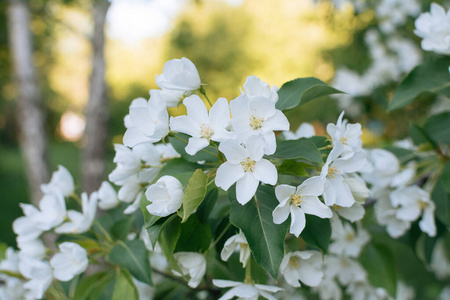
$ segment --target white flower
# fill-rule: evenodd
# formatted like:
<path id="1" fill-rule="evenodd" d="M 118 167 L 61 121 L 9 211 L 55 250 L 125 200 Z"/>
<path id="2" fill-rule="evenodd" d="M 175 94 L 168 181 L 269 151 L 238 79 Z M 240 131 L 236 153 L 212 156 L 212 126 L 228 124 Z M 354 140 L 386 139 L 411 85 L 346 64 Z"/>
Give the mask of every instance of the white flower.
<path id="1" fill-rule="evenodd" d="M 305 122 L 303 122 L 294 133 L 290 131 L 284 132 L 285 139 L 288 140 L 295 140 L 301 138 L 308 138 L 314 136 L 315 136 L 315 130 L 312 124 Z"/>
<path id="2" fill-rule="evenodd" d="M 153 300 L 155 297 L 155 288 L 147 284 L 140 281 L 139 281 L 133 277 L 132 278 L 133 282 L 138 292 L 138 299 L 141 300 Z"/>
<path id="3" fill-rule="evenodd" d="M 236 191 L 237 201 L 244 206 L 252 198 L 256 191 L 260 181 L 264 183 L 274 185 L 277 180 L 277 171 L 275 166 L 267 160 L 262 158 L 264 153 L 263 151 L 264 142 L 256 137 L 248 140 L 245 147 L 234 140 L 228 140 L 223 142 L 219 145 L 219 149 L 226 157 L 227 161 L 219 166 L 215 180 L 216 185 L 226 191 L 228 190 L 230 186 L 236 182 Z"/>
<path id="4" fill-rule="evenodd" d="M 294 287 L 300 287 L 301 285 L 299 281 L 309 286 L 313 287 L 319 285 L 324 275 L 322 271 L 323 260 L 321 252 L 316 251 L 296 251 L 285 254 L 280 266 L 280 271 L 288 284 Z"/>
<path id="5" fill-rule="evenodd" d="M 435 3 L 431 4 L 430 12 L 423 13 L 416 19 L 415 24 L 416 29 L 414 31 L 415 34 L 423 39 L 421 43 L 422 49 L 428 51 L 432 51 L 441 54 L 450 54 L 450 13 L 445 11 L 443 7 Z"/>
<path id="6" fill-rule="evenodd" d="M 351 295 L 351 300 L 390 300 L 392 299 L 385 289 L 381 288 L 376 288 L 371 285 L 367 282 L 363 281 L 354 282 L 350 283 L 350 284 L 346 290 L 346 294 Z M 404 298 L 398 298 L 403 300 Z"/>
<path id="7" fill-rule="evenodd" d="M 266 144 L 264 153 L 269 155 L 274 153 L 276 149 L 276 139 L 274 131 L 285 131 L 289 130 L 289 122 L 283 113 L 275 108 L 275 103 L 268 98 L 260 97 L 259 96 L 252 99 L 247 95 L 243 94 L 230 102 L 230 109 L 232 117 L 231 122 L 239 142 L 243 142 L 247 143 L 248 138 L 255 135 L 260 137 L 264 140 Z"/>
<path id="8" fill-rule="evenodd" d="M 88 266 L 88 261 L 87 252 L 84 248 L 79 245 L 75 243 L 69 242 L 65 242 L 59 245 L 60 252 L 55 254 L 50 261 L 50 264 L 54 270 L 54 277 L 61 281 L 68 281 L 75 277 L 75 275 L 80 274 L 86 270 Z"/>
<path id="9" fill-rule="evenodd" d="M 251 253 L 247 240 L 241 230 L 240 230 L 238 234 L 232 236 L 225 242 L 224 247 L 221 252 L 221 259 L 225 261 L 227 261 L 234 251 L 239 247 L 240 251 L 240 261 L 243 265 L 244 269 L 250 257 Z"/>
<path id="10" fill-rule="evenodd" d="M 397 238 L 403 235 L 411 226 L 411 222 L 399 219 L 396 215 L 397 208 L 393 207 L 389 198 L 389 194 L 380 193 L 374 206 L 376 219 L 380 225 L 385 225 L 388 233 L 392 238 Z"/>
<path id="11" fill-rule="evenodd" d="M 430 200 L 430 194 L 417 186 L 416 185 L 398 189 L 390 194 L 391 203 L 395 207 L 399 207 L 396 211 L 396 217 L 402 220 L 411 222 L 417 220 L 423 211 L 422 218 L 419 224 L 420 229 L 425 232 L 430 236 L 436 236 L 436 227 L 434 217 L 435 206 L 434 202 Z"/>
<path id="12" fill-rule="evenodd" d="M 431 259 L 430 268 L 435 274 L 438 279 L 443 281 L 450 276 L 450 259 L 447 255 L 443 237 L 435 243 L 432 254 Z"/>
<path id="13" fill-rule="evenodd" d="M 48 190 L 49 193 L 44 194 L 43 198 L 40 200 L 39 205 L 40 210 L 30 204 L 25 204 L 21 203 L 20 205 L 24 213 L 37 228 L 42 231 L 50 230 L 52 228 L 62 223 L 66 216 L 66 206 L 64 197 L 58 189 Z"/>
<path id="14" fill-rule="evenodd" d="M 23 281 L 17 278 L 12 277 L 0 274 L 0 280 L 2 281 L 2 285 L 0 285 L 0 299 L 5 300 L 20 300 L 25 299 L 25 290 L 23 285 Z"/>
<path id="15" fill-rule="evenodd" d="M 350 175 L 352 176 L 349 175 L 345 177 L 344 176 L 344 181 L 350 189 L 351 192 L 354 197 L 356 202 L 360 204 L 364 204 L 365 203 L 365 199 L 369 198 L 370 194 L 370 191 L 362 178 L 355 174 Z"/>
<path id="16" fill-rule="evenodd" d="M 364 217 L 365 211 L 364 206 L 355 202 L 352 206 L 348 207 L 342 207 L 337 205 L 333 205 L 332 207 L 335 213 L 334 215 L 336 214 L 350 221 L 350 222 L 354 222 L 360 220 Z"/>
<path id="17" fill-rule="evenodd" d="M 205 274 L 206 270 L 206 261 L 205 257 L 201 254 L 192 252 L 178 252 L 173 254 L 174 259 L 176 260 L 181 270 L 183 276 L 189 276 L 188 286 L 192 288 L 196 288 L 199 284 Z M 178 272 L 173 271 L 175 275 L 182 276 Z"/>
<path id="18" fill-rule="evenodd" d="M 329 255 L 325 255 L 324 262 L 325 267 L 324 272 L 328 276 L 336 276 L 340 284 L 346 286 L 353 282 L 360 282 L 366 280 L 367 276 L 365 269 L 355 260 L 350 258 L 344 257 L 337 257 Z"/>
<path id="19" fill-rule="evenodd" d="M 226 300 L 231 299 L 234 297 L 238 297 L 238 299 L 242 299 L 255 300 L 260 296 L 270 300 L 275 300 L 277 299 L 270 294 L 275 293 L 282 290 L 282 288 L 272 286 L 256 284 L 249 284 L 240 282 L 225 280 L 213 279 L 213 284 L 220 288 L 233 287 L 223 295 L 219 300 Z"/>
<path id="20" fill-rule="evenodd" d="M 360 123 L 352 124 L 348 124 L 347 120 L 343 120 L 344 111 L 342 112 L 338 119 L 336 124 L 329 123 L 326 128 L 328 133 L 332 139 L 333 147 L 336 147 L 337 143 L 343 145 L 343 148 L 340 154 L 346 158 L 353 155 L 354 152 L 359 152 L 362 148 L 362 143 L 361 138 L 362 132 Z"/>
<path id="21" fill-rule="evenodd" d="M 356 232 L 353 228 L 349 223 L 344 223 L 342 227 L 337 227 L 340 228 L 336 231 L 334 225 L 331 238 L 332 241 L 329 247 L 329 252 L 334 254 L 346 256 L 351 257 L 358 257 L 361 252 L 362 248 L 367 244 L 370 239 L 370 237 L 367 231 L 360 227 L 359 226 Z"/>
<path id="22" fill-rule="evenodd" d="M 169 131 L 168 120 L 168 115 L 166 103 L 161 99 L 160 90 L 152 90 L 150 100 L 146 101 L 133 102 L 133 105 L 129 109 L 129 120 L 128 122 L 131 126 L 127 128 L 123 138 L 124 145 L 131 147 L 133 147 L 141 143 L 148 142 L 157 142 L 167 135 Z"/>
<path id="23" fill-rule="evenodd" d="M 98 195 L 99 199 L 98 206 L 103 210 L 108 210 L 118 206 L 119 202 L 119 200 L 117 196 L 117 193 L 110 183 L 106 181 L 103 181 L 98 191 Z"/>
<path id="24" fill-rule="evenodd" d="M 54 190 L 58 190 L 62 195 L 66 197 L 72 194 L 74 190 L 74 182 L 73 178 L 68 170 L 64 166 L 59 165 L 58 170 L 53 173 L 50 182 L 47 184 L 42 184 L 41 189 L 45 194 L 50 193 Z"/>
<path id="25" fill-rule="evenodd" d="M 318 286 L 314 287 L 311 289 L 314 293 L 318 293 L 319 298 L 322 300 L 341 300 L 342 298 L 342 290 L 338 283 L 336 281 L 333 276 L 329 276 L 325 271 L 325 276 L 322 280 Z"/>
<path id="26" fill-rule="evenodd" d="M 145 191 L 146 198 L 152 203 L 146 207 L 151 214 L 163 217 L 171 214 L 177 211 L 181 207 L 182 203 L 183 195 L 182 184 L 175 177 L 166 175 L 160 178 L 156 183 L 152 185 Z"/>
<path id="27" fill-rule="evenodd" d="M 380 21 L 380 28 L 383 32 L 387 33 L 391 33 L 397 28 L 405 24 L 408 16 L 416 17 L 419 13 L 421 8 L 419 3 L 415 0 L 406 2 L 402 0 L 383 0 L 376 8 L 376 13 L 377 17 Z"/>
<path id="28" fill-rule="evenodd" d="M 20 272 L 28 281 L 24 285 L 26 292 L 27 299 L 39 299 L 43 298 L 45 292 L 49 287 L 53 279 L 52 270 L 50 265 L 48 261 L 44 261 L 25 255 L 20 256 L 19 268 Z"/>
<path id="29" fill-rule="evenodd" d="M 396 295 L 395 299 L 398 300 L 411 300 L 416 299 L 415 297 L 415 295 L 416 297 L 414 288 L 407 285 L 402 281 L 398 281 L 397 284 Z"/>
<path id="30" fill-rule="evenodd" d="M 0 262 L 0 270 L 3 271 L 7 271 L 13 273 L 19 273 L 19 256 L 17 252 L 11 247 L 6 248 L 5 258 L 1 261 Z"/>
<path id="31" fill-rule="evenodd" d="M 187 109 L 187 115 L 176 117 L 170 119 L 170 126 L 171 130 L 185 133 L 191 136 L 185 149 L 188 154 L 194 155 L 202 149 L 208 146 L 211 140 L 220 142 L 228 138 L 230 134 L 226 129 L 230 119 L 230 114 L 227 100 L 224 98 L 219 98 L 211 108 L 209 114 L 205 105 L 198 95 L 193 95 L 186 98 L 183 102 Z"/>
<path id="32" fill-rule="evenodd" d="M 163 68 L 163 73 L 160 75 L 156 75 L 155 82 L 162 89 L 164 94 L 163 97 L 167 102 L 167 106 L 172 107 L 177 106 L 182 97 L 190 95 L 193 92 L 200 89 L 201 85 L 201 80 L 195 65 L 188 59 L 184 57 L 180 59 L 174 59 L 166 62 Z"/>
<path id="33" fill-rule="evenodd" d="M 69 233 L 80 234 L 85 232 L 89 230 L 92 224 L 96 214 L 97 209 L 98 197 L 98 192 L 94 192 L 88 197 L 87 193 L 81 193 L 82 207 L 82 213 L 74 210 L 69 210 L 67 215 L 70 221 L 63 224 L 55 229 L 55 233 Z"/>
<path id="34" fill-rule="evenodd" d="M 305 227 L 305 214 L 310 214 L 315 215 L 321 218 L 330 218 L 332 214 L 331 210 L 320 201 L 317 196 L 321 195 L 323 191 L 324 185 L 323 179 L 317 176 L 309 178 L 296 188 L 288 185 L 280 185 L 275 188 L 276 199 L 281 203 L 273 210 L 273 220 L 275 224 L 280 224 L 286 220 L 290 213 L 291 219 L 290 233 L 291 233 L 298 237 Z"/>
<path id="35" fill-rule="evenodd" d="M 264 82 L 259 78 L 253 75 L 247 77 L 246 81 L 244 84 L 243 88 L 245 92 L 245 94 L 249 96 L 251 100 L 252 99 L 258 97 L 263 97 L 269 99 L 274 102 L 274 103 L 278 101 L 278 96 L 277 92 L 274 88 L 270 88 L 270 85 L 265 82 Z"/>
<path id="36" fill-rule="evenodd" d="M 365 155 L 361 152 L 355 152 L 348 158 L 338 157 L 346 147 L 339 143 L 334 146 L 334 147 L 330 153 L 321 171 L 321 176 L 325 181 L 325 186 L 323 194 L 325 204 L 329 206 L 334 205 L 345 207 L 351 207 L 355 202 L 355 200 L 348 185 L 344 180 L 345 179 L 344 175 L 346 174 L 353 173 L 361 169 L 366 162 Z"/>

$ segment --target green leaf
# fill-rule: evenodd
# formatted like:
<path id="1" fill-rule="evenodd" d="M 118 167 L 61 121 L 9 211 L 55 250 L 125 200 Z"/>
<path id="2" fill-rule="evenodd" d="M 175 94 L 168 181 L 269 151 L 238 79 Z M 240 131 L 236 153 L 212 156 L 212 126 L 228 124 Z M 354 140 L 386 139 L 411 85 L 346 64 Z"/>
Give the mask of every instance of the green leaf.
<path id="1" fill-rule="evenodd" d="M 284 141 L 279 143 L 276 152 L 270 157 L 283 159 L 304 160 L 310 161 L 312 162 L 322 164 L 323 162 L 321 154 L 317 147 L 309 140 L 305 138 L 300 138 L 302 139 Z"/>
<path id="2" fill-rule="evenodd" d="M 131 241 L 119 241 L 113 248 L 109 254 L 108 259 L 111 263 L 118 265 L 125 268 L 138 280 L 147 284 L 152 285 L 151 276 L 151 270 L 149 262 L 147 249 L 145 247 L 144 243 L 140 240 L 135 240 Z"/>
<path id="3" fill-rule="evenodd" d="M 154 225 L 161 217 L 154 215 L 150 214 L 146 207 L 152 202 L 148 201 L 145 197 L 142 197 L 140 201 L 140 208 L 143 214 L 144 220 L 144 224 L 145 228 L 148 228 Z"/>
<path id="4" fill-rule="evenodd" d="M 211 234 L 210 227 L 208 223 L 204 224 L 199 221 L 196 215 L 192 215 L 185 223 L 181 224 L 181 231 L 174 252 L 183 252 L 187 251 L 196 252 L 202 252 L 206 250 L 209 246 L 211 242 Z"/>
<path id="5" fill-rule="evenodd" d="M 174 251 L 179 238 L 181 230 L 180 219 L 176 214 L 174 214 L 164 222 L 161 227 L 159 235 L 159 240 L 162 248 L 167 258 L 171 258 Z"/>
<path id="6" fill-rule="evenodd" d="M 450 144 L 450 112 L 445 112 L 440 114 L 431 116 L 426 122 L 424 126 L 424 130 L 431 140 L 437 144 Z"/>
<path id="7" fill-rule="evenodd" d="M 137 289 L 133 281 L 130 273 L 125 269 L 121 268 L 116 277 L 116 283 L 115 283 L 113 295 L 111 300 L 121 300 L 125 299 L 130 300 L 138 300 L 139 298 Z"/>
<path id="8" fill-rule="evenodd" d="M 182 223 L 186 222 L 188 220 L 189 216 L 193 214 L 204 199 L 206 194 L 208 177 L 201 169 L 197 169 L 192 176 L 185 190 L 182 202 L 183 202 Z"/>
<path id="9" fill-rule="evenodd" d="M 6 260 L 6 251 L 8 247 L 8 245 L 2 242 L 0 242 L 0 261 L 4 260 L 5 258 Z"/>
<path id="10" fill-rule="evenodd" d="M 325 253 L 327 251 L 331 236 L 331 228 L 330 219 L 323 219 L 316 216 L 310 215 L 305 215 L 306 219 L 306 225 L 304 229 L 300 235 L 306 243 L 312 246 L 316 247 L 320 249 Z"/>
<path id="11" fill-rule="evenodd" d="M 441 179 L 436 185 L 432 193 L 431 197 L 434 202 L 436 206 L 435 213 L 436 218 L 440 220 L 444 224 L 448 227 L 450 227 L 450 200 L 448 191 L 450 188 L 448 180 L 450 180 L 449 175 L 450 177 L 450 163 L 447 163 L 444 167 L 444 171 L 443 171 Z"/>
<path id="12" fill-rule="evenodd" d="M 409 129 L 409 134 L 414 144 L 415 145 L 419 146 L 426 143 L 431 142 L 431 140 L 424 131 L 423 128 L 419 127 L 419 126 L 414 124 L 410 124 Z"/>
<path id="13" fill-rule="evenodd" d="M 126 217 L 120 220 L 113 225 L 111 229 L 112 236 L 116 239 L 121 240 L 125 240 L 131 229 L 134 221 L 134 218 L 130 216 L 126 216 Z"/>
<path id="14" fill-rule="evenodd" d="M 207 223 L 211 212 L 214 208 L 218 198 L 219 193 L 219 189 L 213 185 L 211 185 L 208 190 L 204 200 L 203 201 L 200 205 L 197 210 L 197 215 L 199 220 L 203 223 Z"/>
<path id="15" fill-rule="evenodd" d="M 284 83 L 283 86 L 279 89 L 278 94 L 279 98 L 276 104 L 276 108 L 282 110 L 291 109 L 315 99 L 328 95 L 332 94 L 343 93 L 338 90 L 331 87 L 320 80 L 316 78 L 312 77 L 307 77 L 305 78 L 298 78 L 288 82 Z"/>
<path id="16" fill-rule="evenodd" d="M 273 222 L 272 212 L 279 203 L 275 196 L 274 188 L 269 186 L 259 186 L 255 196 L 244 206 L 237 202 L 235 187 L 231 188 L 228 194 L 230 202 L 230 222 L 234 225 L 242 230 L 248 242 L 252 253 L 257 263 L 268 272 L 276 279 L 278 275 L 279 267 L 284 256 L 284 241 L 289 226 L 288 222 L 278 225 Z"/>
<path id="17" fill-rule="evenodd" d="M 367 271 L 369 280 L 373 286 L 385 288 L 391 295 L 396 295 L 396 284 L 397 282 L 396 277 L 394 256 L 393 255 L 389 248 L 381 245 L 377 245 L 373 243 L 370 243 L 365 246 L 360 256 L 360 261 L 361 263 Z"/>
<path id="18" fill-rule="evenodd" d="M 281 174 L 289 175 L 302 176 L 308 176 L 308 174 L 302 164 L 294 160 L 285 160 L 278 168 L 278 173 Z"/>
<path id="19" fill-rule="evenodd" d="M 195 163 L 189 162 L 182 158 L 176 158 L 168 161 L 164 167 L 160 170 L 159 177 L 161 177 L 165 175 L 169 175 L 174 177 L 178 179 L 184 187 L 188 184 L 189 180 L 194 172 L 201 166 Z"/>
<path id="20" fill-rule="evenodd" d="M 388 112 L 405 106 L 409 104 L 421 94 L 425 92 L 429 92 L 437 94 L 450 95 L 450 76 L 448 68 L 450 64 L 450 58 L 446 57 L 435 61 L 423 63 L 412 70 L 396 89 L 394 93 L 392 101 L 388 104 Z"/>
<path id="21" fill-rule="evenodd" d="M 177 133 L 172 137 L 169 136 L 169 140 L 172 145 L 177 152 L 186 160 L 190 162 L 194 162 L 203 161 L 213 162 L 218 161 L 218 149 L 212 146 L 209 146 L 201 150 L 196 154 L 192 156 L 186 153 L 185 148 L 187 146 L 190 136 L 185 134 Z"/>
<path id="22" fill-rule="evenodd" d="M 83 278 L 76 288 L 73 300 L 96 300 L 101 299 L 100 295 L 101 295 L 105 288 L 107 284 L 111 282 L 114 277 L 114 273 L 110 272 L 100 272 L 91 276 Z"/>

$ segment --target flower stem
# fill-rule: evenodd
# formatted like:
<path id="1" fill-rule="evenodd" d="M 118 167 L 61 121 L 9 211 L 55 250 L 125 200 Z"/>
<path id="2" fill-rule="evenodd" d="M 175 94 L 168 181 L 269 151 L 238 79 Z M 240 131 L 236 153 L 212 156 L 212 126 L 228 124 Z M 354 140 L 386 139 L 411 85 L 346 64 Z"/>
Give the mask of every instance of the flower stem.
<path id="1" fill-rule="evenodd" d="M 253 282 L 251 272 L 251 259 L 249 259 L 246 266 L 245 273 L 245 281 L 243 281 L 247 284 L 253 284 Z"/>
<path id="2" fill-rule="evenodd" d="M 200 93 L 205 96 L 206 99 L 210 106 L 211 108 L 212 106 L 212 104 L 208 97 L 204 88 L 203 89 L 203 85 L 199 90 Z"/>
<path id="3" fill-rule="evenodd" d="M 231 226 L 231 223 L 229 223 L 226 227 L 215 240 L 210 246 L 204 253 L 205 254 L 209 252 L 217 243 L 218 241 L 222 239 L 223 236 L 228 230 Z"/>

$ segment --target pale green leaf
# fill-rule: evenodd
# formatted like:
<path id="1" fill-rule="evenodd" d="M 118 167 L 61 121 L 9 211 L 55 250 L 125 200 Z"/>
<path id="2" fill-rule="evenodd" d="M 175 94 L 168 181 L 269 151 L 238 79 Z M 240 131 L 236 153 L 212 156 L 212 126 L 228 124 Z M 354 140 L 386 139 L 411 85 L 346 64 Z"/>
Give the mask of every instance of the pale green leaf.
<path id="1" fill-rule="evenodd" d="M 207 188 L 207 183 L 208 177 L 201 169 L 197 169 L 192 176 L 188 184 L 184 193 L 183 200 L 182 223 L 186 222 L 190 215 L 194 213 L 205 197 Z"/>

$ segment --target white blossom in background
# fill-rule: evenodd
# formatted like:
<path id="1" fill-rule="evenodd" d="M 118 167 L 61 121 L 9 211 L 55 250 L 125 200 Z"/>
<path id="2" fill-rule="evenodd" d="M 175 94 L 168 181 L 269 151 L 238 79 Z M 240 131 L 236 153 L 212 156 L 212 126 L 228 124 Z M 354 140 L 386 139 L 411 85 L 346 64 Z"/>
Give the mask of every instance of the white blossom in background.
<path id="1" fill-rule="evenodd" d="M 167 104 L 168 107 L 174 107 L 178 105 L 184 96 L 188 96 L 201 88 L 201 80 L 198 72 L 194 64 L 188 59 L 184 57 L 180 59 L 174 59 L 166 62 L 163 68 L 163 73 L 160 75 L 156 75 L 155 79 L 156 83 L 162 90 L 161 95 Z"/>
<path id="2" fill-rule="evenodd" d="M 344 158 L 348 158 L 352 156 L 355 152 L 361 151 L 362 147 L 361 134 L 362 136 L 361 124 L 358 123 L 354 124 L 348 124 L 347 120 L 343 120 L 344 112 L 342 112 L 339 117 L 336 124 L 329 123 L 326 129 L 328 133 L 332 140 L 333 147 L 339 144 L 343 146 L 339 154 Z"/>
<path id="3" fill-rule="evenodd" d="M 350 295 L 352 300 L 391 300 L 392 298 L 386 290 L 382 288 L 378 288 L 374 287 L 365 281 L 357 281 L 349 284 L 346 290 L 346 294 Z M 403 298 L 399 298 L 402 299 L 407 299 Z"/>
<path id="4" fill-rule="evenodd" d="M 405 24 L 408 18 L 408 16 L 413 17 L 417 16 L 420 12 L 421 8 L 420 3 L 415 0 L 410 1 L 396 0 L 382 0 L 380 4 L 377 5 L 376 10 L 376 15 L 380 22 L 380 29 L 384 32 L 390 34 L 397 28 Z"/>
<path id="5" fill-rule="evenodd" d="M 324 277 L 318 286 L 314 287 L 311 289 L 314 293 L 318 295 L 320 300 L 341 300 L 342 298 L 342 290 L 338 283 L 336 281 L 334 277 L 335 276 L 329 276 L 326 271 L 325 273 L 324 271 L 325 276 Z"/>
<path id="6" fill-rule="evenodd" d="M 291 131 L 284 132 L 284 136 L 286 140 L 295 140 L 301 138 L 308 138 L 314 136 L 315 136 L 315 130 L 312 124 L 305 122 L 303 123 L 301 123 L 301 124 L 295 132 L 291 132 Z"/>
<path id="7" fill-rule="evenodd" d="M 386 226 L 387 233 L 393 238 L 397 238 L 405 234 L 407 230 L 411 227 L 411 222 L 397 218 L 397 209 L 392 205 L 390 200 L 389 193 L 386 194 L 386 192 L 382 193 L 381 192 L 375 195 L 377 200 L 374 207 L 375 215 L 377 222 L 381 225 Z"/>
<path id="8" fill-rule="evenodd" d="M 45 194 L 52 193 L 54 189 L 58 191 L 65 197 L 70 196 L 74 190 L 74 181 L 72 176 L 68 170 L 64 166 L 59 165 L 57 171 L 53 172 L 50 182 L 47 184 L 42 184 L 41 189 Z"/>
<path id="9" fill-rule="evenodd" d="M 241 94 L 246 94 L 251 99 L 258 97 L 263 97 L 269 99 L 275 103 L 278 101 L 278 96 L 276 87 L 270 88 L 269 84 L 263 81 L 259 78 L 253 75 L 247 77 L 246 81 L 243 86 L 244 92 L 241 91 Z"/>
<path id="10" fill-rule="evenodd" d="M 175 177 L 166 175 L 160 178 L 156 183 L 152 185 L 146 190 L 145 195 L 147 199 L 152 203 L 146 206 L 146 207 L 150 214 L 156 215 L 162 217 L 167 216 L 177 211 L 181 207 L 184 194 L 182 184 Z"/>
<path id="11" fill-rule="evenodd" d="M 367 274 L 364 268 L 355 260 L 351 258 L 341 256 L 341 257 L 330 255 L 325 255 L 324 262 L 324 272 L 327 276 L 336 277 L 339 283 L 344 286 L 348 285 L 352 282 L 366 281 L 367 277 Z"/>
<path id="12" fill-rule="evenodd" d="M 47 249 L 41 239 L 27 240 L 23 240 L 17 239 L 17 245 L 20 250 L 21 255 L 24 255 L 38 259 L 44 259 L 46 255 Z"/>
<path id="13" fill-rule="evenodd" d="M 103 210 L 108 210 L 118 206 L 119 204 L 119 200 L 117 194 L 117 193 L 110 183 L 106 181 L 103 181 L 98 191 L 98 195 L 99 199 L 98 204 L 99 208 Z"/>
<path id="14" fill-rule="evenodd" d="M 363 248 L 370 240 L 370 236 L 366 230 L 359 226 L 356 231 L 349 223 L 345 223 L 336 231 L 334 226 L 332 231 L 331 240 L 329 247 L 329 252 L 338 255 L 349 257 L 358 257 L 361 252 Z"/>
<path id="15" fill-rule="evenodd" d="M 323 261 L 322 254 L 317 251 L 297 251 L 293 252 L 288 252 L 284 257 L 280 265 L 280 271 L 288 284 L 294 287 L 301 287 L 300 281 L 305 284 L 312 287 L 319 285 L 324 275 L 322 269 Z"/>
<path id="16" fill-rule="evenodd" d="M 416 29 L 414 31 L 415 34 L 423 39 L 421 43 L 422 49 L 426 51 L 432 51 L 441 54 L 450 55 L 450 13 L 445 11 L 443 7 L 436 3 L 431 4 L 430 12 L 423 13 L 416 19 L 415 24 Z"/>
<path id="17" fill-rule="evenodd" d="M 256 137 L 251 137 L 245 145 L 245 147 L 235 140 L 228 140 L 223 142 L 219 145 L 219 149 L 225 156 L 227 161 L 219 166 L 215 179 L 215 184 L 219 187 L 226 191 L 236 182 L 236 193 L 237 201 L 244 206 L 254 195 L 260 182 L 268 184 L 275 185 L 278 177 L 276 168 L 270 161 L 263 159 L 264 151 L 264 141 Z"/>
<path id="18" fill-rule="evenodd" d="M 357 204 L 364 204 L 366 199 L 370 197 L 370 191 L 365 182 L 361 177 L 356 174 L 350 174 L 345 177 L 344 176 L 344 181 L 350 189 L 351 192 Z"/>
<path id="19" fill-rule="evenodd" d="M 68 281 L 72 279 L 77 275 L 80 274 L 86 270 L 88 266 L 88 261 L 87 252 L 84 248 L 79 245 L 75 243 L 69 242 L 64 242 L 58 246 L 61 251 L 57 253 L 51 258 L 50 263 L 54 271 L 53 275 L 57 279 L 61 281 Z"/>
<path id="20" fill-rule="evenodd" d="M 430 194 L 416 185 L 402 188 L 396 190 L 390 194 L 391 204 L 398 209 L 396 211 L 396 217 L 402 220 L 411 222 L 417 220 L 422 214 L 422 220 L 418 223 L 421 230 L 431 236 L 436 236 L 436 227 L 434 218 L 435 204 L 430 198 Z"/>
<path id="21" fill-rule="evenodd" d="M 264 147 L 264 154 L 270 155 L 274 153 L 276 149 L 276 139 L 274 131 L 285 131 L 289 130 L 289 122 L 283 113 L 275 108 L 275 103 L 267 98 L 259 96 L 252 99 L 246 94 L 243 94 L 230 102 L 230 109 L 232 117 L 231 121 L 236 137 L 239 142 L 247 143 L 248 139 L 253 136 L 257 136 L 263 139 L 266 144 Z"/>
<path id="22" fill-rule="evenodd" d="M 432 253 L 430 265 L 431 270 L 439 280 L 444 280 L 450 277 L 450 258 L 448 257 L 443 237 L 435 243 Z"/>
<path id="23" fill-rule="evenodd" d="M 416 299 L 416 296 L 414 288 L 405 284 L 403 281 L 398 281 L 397 284 L 396 295 L 395 299 L 398 300 L 412 300 Z"/>
<path id="24" fill-rule="evenodd" d="M 43 298 L 45 292 L 51 284 L 53 279 L 53 273 L 50 265 L 48 261 L 41 260 L 25 255 L 20 256 L 19 268 L 20 272 L 28 281 L 24 285 L 26 295 L 26 299 L 39 299 Z"/>
<path id="25" fill-rule="evenodd" d="M 62 194 L 59 189 L 47 189 L 47 193 L 43 196 L 39 203 L 39 210 L 34 205 L 21 203 L 20 205 L 22 209 L 24 214 L 39 230 L 44 231 L 49 230 L 54 227 L 57 226 L 63 222 L 66 216 L 66 205 L 65 200 Z"/>
<path id="26" fill-rule="evenodd" d="M 227 300 L 236 297 L 239 299 L 246 299 L 251 300 L 258 299 L 258 297 L 262 297 L 266 299 L 273 300 L 277 299 L 271 294 L 278 292 L 282 290 L 282 288 L 274 286 L 265 285 L 257 284 L 248 284 L 246 283 L 227 280 L 213 279 L 213 284 L 220 288 L 224 288 L 231 287 L 231 289 L 224 294 L 219 300 Z"/>
<path id="27" fill-rule="evenodd" d="M 338 215 L 343 218 L 351 222 L 359 221 L 360 220 L 364 217 L 365 213 L 365 211 L 364 206 L 360 204 L 355 202 L 352 206 L 348 207 L 342 207 L 337 205 L 333 205 L 331 208 L 333 209 L 333 213 L 334 215 Z"/>
<path id="28" fill-rule="evenodd" d="M 441 291 L 439 295 L 439 300 L 446 300 L 450 299 L 450 285 L 448 285 L 444 287 Z"/>
<path id="29" fill-rule="evenodd" d="M 231 236 L 225 243 L 223 248 L 221 252 L 221 259 L 226 262 L 235 250 L 239 249 L 240 253 L 240 257 L 239 261 L 242 263 L 244 268 L 245 268 L 251 254 L 247 239 L 245 237 L 241 229 L 238 234 Z"/>
<path id="30" fill-rule="evenodd" d="M 318 176 L 307 179 L 300 185 L 296 188 L 288 185 L 280 185 L 275 188 L 276 199 L 281 203 L 273 210 L 273 220 L 275 224 L 281 224 L 287 219 L 290 214 L 291 220 L 290 233 L 291 233 L 298 237 L 305 227 L 306 223 L 305 214 L 311 214 L 323 218 L 330 218 L 332 214 L 331 210 L 319 200 L 318 196 L 322 194 L 324 187 L 324 182 L 322 178 Z"/>
<path id="31" fill-rule="evenodd" d="M 69 221 L 64 223 L 55 229 L 55 233 L 69 233 L 80 234 L 85 232 L 89 230 L 94 220 L 97 210 L 98 196 L 98 192 L 94 192 L 88 197 L 87 193 L 81 193 L 82 207 L 82 212 L 77 211 L 73 210 L 69 210 L 67 214 Z"/>
<path id="32" fill-rule="evenodd" d="M 25 290 L 23 281 L 17 278 L 12 277 L 0 274 L 0 279 L 3 283 L 0 287 L 0 299 L 5 300 L 20 300 L 25 299 L 25 295 L 26 291 Z"/>
<path id="33" fill-rule="evenodd" d="M 178 252 L 173 254 L 174 259 L 176 260 L 181 270 L 182 274 L 175 271 L 172 271 L 175 275 L 180 276 L 189 276 L 188 285 L 192 288 L 196 288 L 204 277 L 206 270 L 206 261 L 205 257 L 201 254 L 192 252 Z"/>
<path id="34" fill-rule="evenodd" d="M 152 90 L 151 95 L 149 100 L 142 99 L 133 102 L 129 109 L 129 117 L 127 122 L 129 126 L 124 135 L 123 140 L 124 146 L 133 147 L 141 143 L 148 142 L 158 142 L 169 133 L 169 124 L 168 122 L 169 118 L 166 103 L 161 97 L 159 90 Z"/>
<path id="35" fill-rule="evenodd" d="M 207 109 L 200 97 L 196 95 L 193 95 L 186 98 L 183 102 L 187 109 L 187 115 L 170 118 L 170 130 L 185 133 L 191 136 L 185 149 L 188 154 L 193 155 L 210 144 L 210 140 L 220 142 L 230 138 L 230 132 L 227 131 L 226 128 L 230 120 L 230 114 L 228 106 L 228 101 L 224 98 L 219 98 L 213 105 L 208 113 Z"/>
<path id="36" fill-rule="evenodd" d="M 133 277 L 132 278 L 133 282 L 136 287 L 138 294 L 138 299 L 141 300 L 153 300 L 155 297 L 155 288 L 147 284 L 140 281 Z"/>

